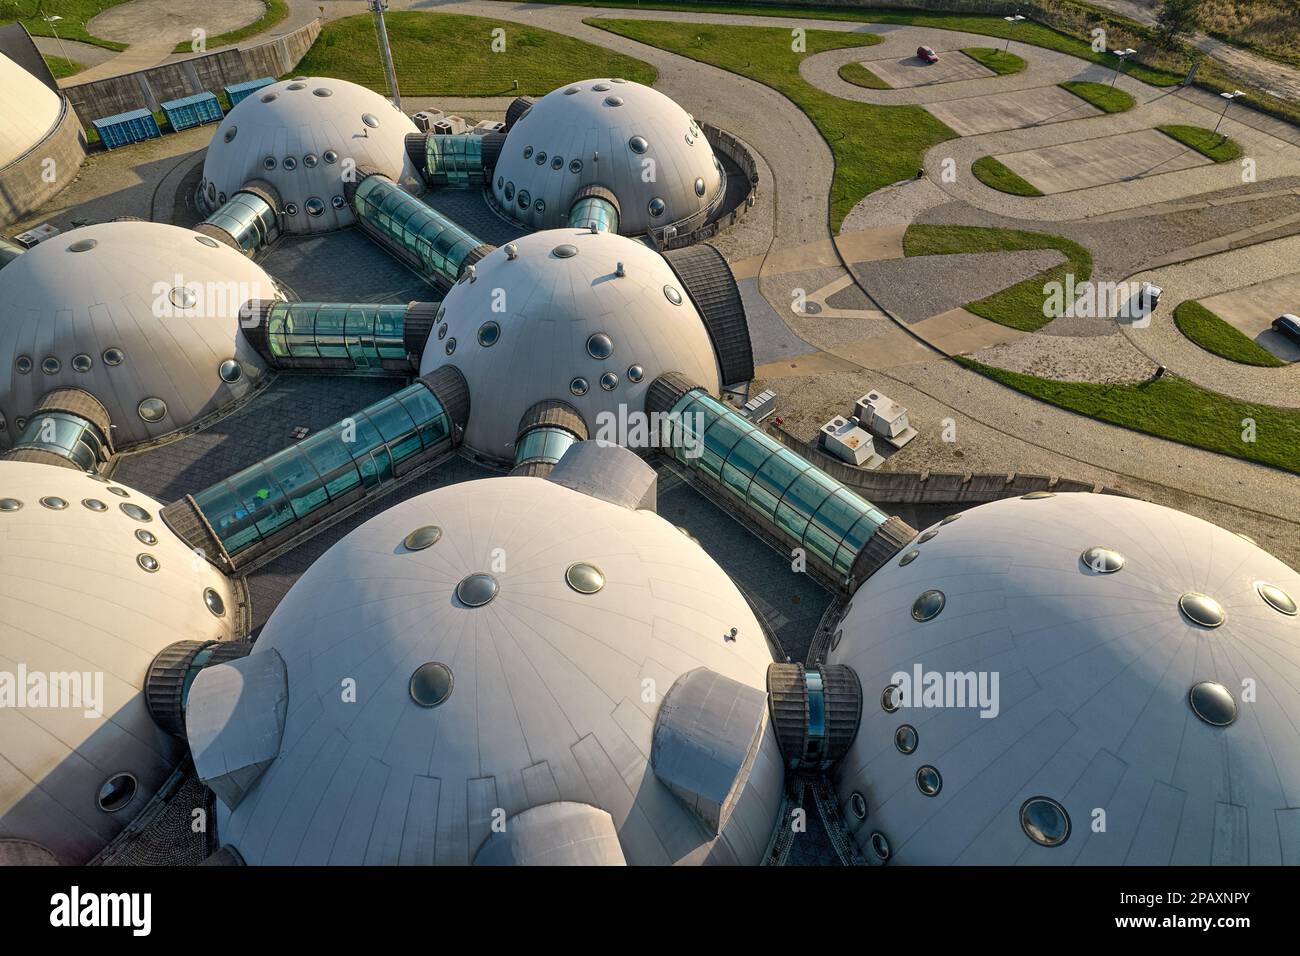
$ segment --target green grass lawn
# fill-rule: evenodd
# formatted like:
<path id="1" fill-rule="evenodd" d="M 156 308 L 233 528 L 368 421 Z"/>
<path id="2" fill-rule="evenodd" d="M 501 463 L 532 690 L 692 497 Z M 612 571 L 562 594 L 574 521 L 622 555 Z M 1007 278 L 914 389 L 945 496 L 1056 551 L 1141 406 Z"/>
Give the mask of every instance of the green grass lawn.
<path id="1" fill-rule="evenodd" d="M 84 65 L 73 60 L 58 56 L 42 56 L 55 79 L 59 79 L 73 75 L 85 69 Z"/>
<path id="2" fill-rule="evenodd" d="M 985 156 L 976 160 L 972 165 L 972 171 L 978 180 L 989 187 L 1012 195 L 1026 197 L 1036 197 L 1044 195 L 1041 191 L 992 156 Z"/>
<path id="3" fill-rule="evenodd" d="M 964 357 L 955 357 L 960 364 L 1020 392 L 1089 417 L 1173 441 L 1290 471 L 1300 473 L 1300 411 L 1240 401 L 1208 390 L 1169 373 L 1157 381 L 1133 385 L 1107 385 L 1058 381 L 991 367 Z M 1243 440 L 1247 419 L 1254 421 L 1254 442 Z"/>
<path id="4" fill-rule="evenodd" d="M 877 90 L 884 90 L 893 89 L 890 85 L 873 72 L 858 62 L 850 62 L 841 66 L 837 72 L 840 78 L 850 83 L 863 88 Z"/>
<path id="5" fill-rule="evenodd" d="M 1241 151 L 1239 144 L 1226 136 L 1201 127 L 1185 125 L 1164 125 L 1156 127 L 1159 131 L 1207 157 L 1216 163 L 1222 163 L 1234 160 L 1240 157 Z"/>
<path id="6" fill-rule="evenodd" d="M 1068 81 L 1058 85 L 1063 89 L 1077 96 L 1106 113 L 1118 113 L 1134 108 L 1135 101 L 1132 95 L 1121 89 L 1114 88 L 1106 84 L 1084 81 Z"/>
<path id="7" fill-rule="evenodd" d="M 1063 252 L 1066 261 L 990 296 L 967 305 L 968 311 L 1002 325 L 1031 333 L 1049 323 L 1054 316 L 1045 315 L 1046 296 L 1042 287 L 1051 282 L 1065 283 L 1067 274 L 1074 274 L 1076 286 L 1090 280 L 1093 264 L 1091 255 L 1084 247 L 1068 239 L 1043 233 L 995 228 L 912 224 L 904 234 L 904 252 L 906 256 L 935 255 L 1052 249 Z"/>
<path id="8" fill-rule="evenodd" d="M 254 22 L 236 30 L 206 38 L 206 49 L 211 50 L 238 43 L 269 29 L 286 19 L 290 11 L 285 0 L 265 0 L 265 9 L 263 15 Z M 185 41 L 177 45 L 174 52 L 187 53 L 192 51 L 192 41 Z"/>
<path id="9" fill-rule="evenodd" d="M 542 95 L 562 85 L 595 76 L 621 77 L 649 85 L 658 77 L 655 68 L 639 60 L 561 34 L 512 22 L 509 18 L 495 19 L 443 13 L 398 12 L 388 14 L 386 19 L 399 86 L 404 95 L 496 96 L 518 94 Z M 364 14 L 329 22 L 292 75 L 331 75 L 384 92 L 387 88 L 372 16 Z M 505 29 L 505 50 L 492 52 L 492 29 L 499 27 Z"/>
<path id="10" fill-rule="evenodd" d="M 18 21 L 34 36 L 57 36 L 63 39 L 80 41 L 116 51 L 125 50 L 126 44 L 94 37 L 86 31 L 86 25 L 96 14 L 127 0 L 0 0 L 0 24 Z M 62 17 L 51 25 L 43 19 L 45 15 Z"/>
<path id="11" fill-rule="evenodd" d="M 1026 60 L 1020 56 L 995 48 L 973 47 L 960 50 L 966 55 L 975 60 L 986 68 L 999 75 L 1008 75 L 1023 72 L 1027 66 Z"/>
<path id="12" fill-rule="evenodd" d="M 1205 350 L 1228 360 L 1248 365 L 1264 367 L 1280 367 L 1287 364 L 1256 343 L 1240 331 L 1195 300 L 1186 300 L 1174 308 L 1173 317 L 1177 328 L 1191 341 Z"/>
<path id="13" fill-rule="evenodd" d="M 594 19 L 586 22 L 614 33 L 749 77 L 782 93 L 806 113 L 830 146 L 836 162 L 829 207 L 831 229 L 836 231 L 855 203 L 878 188 L 916 176 L 927 148 L 957 135 L 919 106 L 886 106 L 848 101 L 819 90 L 800 76 L 798 66 L 802 58 L 829 50 L 880 43 L 875 35 L 812 30 L 806 33 L 806 53 L 792 52 L 790 29 L 776 28 L 633 20 Z"/>

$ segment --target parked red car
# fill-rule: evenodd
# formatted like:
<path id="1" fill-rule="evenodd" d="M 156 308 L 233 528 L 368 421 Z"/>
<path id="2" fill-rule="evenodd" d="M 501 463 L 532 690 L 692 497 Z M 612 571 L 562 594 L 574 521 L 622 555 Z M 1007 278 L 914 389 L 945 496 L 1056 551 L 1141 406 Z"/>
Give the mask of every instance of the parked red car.
<path id="1" fill-rule="evenodd" d="M 916 54 L 919 59 L 932 64 L 938 62 L 939 58 L 936 52 L 931 48 L 927 46 L 919 46 Z"/>

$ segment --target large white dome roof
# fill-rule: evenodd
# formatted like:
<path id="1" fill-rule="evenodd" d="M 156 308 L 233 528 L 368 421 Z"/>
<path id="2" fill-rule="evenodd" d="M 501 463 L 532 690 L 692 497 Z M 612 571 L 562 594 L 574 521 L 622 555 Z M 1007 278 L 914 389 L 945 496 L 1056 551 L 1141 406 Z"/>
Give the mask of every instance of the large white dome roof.
<path id="1" fill-rule="evenodd" d="M 829 660 L 855 668 L 867 701 L 859 735 L 837 771 L 837 793 L 867 855 L 878 833 L 897 862 L 923 864 L 976 863 L 1181 864 L 1298 862 L 1300 789 L 1300 617 L 1283 612 L 1300 599 L 1300 575 L 1244 538 L 1189 515 L 1137 500 L 1088 493 L 987 503 L 929 529 L 862 585 L 835 635 Z M 898 674 L 913 678 L 921 674 L 972 674 L 1000 682 L 989 719 L 971 706 L 903 706 L 889 713 L 882 695 Z M 1059 846 L 1042 845 L 1028 836 L 1031 829 L 1050 842 L 1068 832 Z"/>
<path id="2" fill-rule="evenodd" d="M 107 409 L 115 427 L 113 439 L 118 448 L 170 433 L 248 394 L 265 365 L 239 331 L 239 306 L 251 299 L 282 297 L 265 271 L 236 251 L 192 230 L 156 223 L 125 221 L 83 227 L 38 244 L 0 271 L 0 301 L 5 305 L 0 331 L 0 413 L 7 427 L 0 429 L 0 447 L 10 446 L 19 434 L 18 420 L 30 414 L 42 397 L 54 388 L 75 387 L 92 393 Z M 140 416 L 140 402 L 160 398 L 167 408 L 160 419 L 148 422 Z M 237 380 L 227 383 L 218 372 L 223 363 L 233 359 L 240 365 Z"/>
<path id="3" fill-rule="evenodd" d="M 580 187 L 599 185 L 613 192 L 620 205 L 620 233 L 636 236 L 705 212 L 726 186 L 722 169 L 701 129 L 690 115 L 668 97 L 650 87 L 618 79 L 585 80 L 553 91 L 536 102 L 510 129 L 493 174 L 493 194 L 498 205 L 519 222 L 539 230 L 567 225 L 570 207 Z"/>
<path id="4" fill-rule="evenodd" d="M 287 233 L 316 233 L 351 225 L 355 218 L 344 200 L 344 178 L 368 166 L 416 193 L 422 188 L 422 180 L 405 152 L 405 135 L 419 132 L 413 121 L 383 96 L 357 84 L 329 77 L 301 78 L 273 83 L 242 100 L 218 126 L 207 152 L 200 188 L 201 201 L 212 211 L 251 180 L 263 180 L 276 188 L 284 208 L 283 226 Z"/>
<path id="5" fill-rule="evenodd" d="M 715 356 L 705 325 L 672 269 L 658 253 L 637 241 L 606 233 L 565 228 L 532 234 L 514 241 L 515 259 L 504 246 L 477 263 L 474 281 L 464 277 L 446 296 L 422 356 L 422 374 L 449 363 L 461 370 L 470 389 L 471 411 L 464 442 L 481 454 L 511 460 L 521 416 L 535 403 L 550 399 L 566 401 L 584 417 L 590 437 L 596 437 L 599 413 L 643 412 L 647 387 L 662 373 L 677 371 L 716 394 L 720 383 Z M 606 336 L 613 351 L 605 358 L 595 358 L 587 345 L 593 335 Z M 586 382 L 585 394 L 575 394 L 574 379 Z M 498 327 L 480 340 L 480 332 L 488 322 Z M 615 275 L 621 261 L 625 275 Z"/>
<path id="6" fill-rule="evenodd" d="M 155 727 L 142 695 L 147 669 L 157 652 L 179 640 L 229 640 L 236 602 L 229 580 L 195 555 L 159 518 L 160 503 L 136 491 L 60 466 L 0 460 L 0 683 L 24 669 L 27 675 L 103 674 L 101 716 L 86 716 L 84 706 L 0 705 L 0 836 L 38 842 L 65 864 L 83 864 L 134 818 L 171 770 L 182 751 L 179 742 Z M 134 778 L 134 797 L 110 813 L 96 802 L 102 786 L 124 774 Z M 220 599 L 221 616 L 209 609 L 208 588 Z M 141 563 L 144 554 L 155 562 L 152 572 Z M 119 779 L 118 797 L 131 788 Z"/>
<path id="7" fill-rule="evenodd" d="M 288 714 L 279 755 L 232 813 L 220 804 L 219 835 L 251 864 L 465 863 L 474 859 L 498 810 L 511 819 L 532 807 L 569 800 L 610 814 L 627 863 L 758 862 L 764 853 L 782 793 L 782 768 L 774 734 L 766 728 L 735 812 L 717 838 L 707 833 L 692 812 L 658 780 L 649 764 L 651 735 L 659 704 L 678 677 L 701 666 L 761 692 L 772 653 L 746 600 L 712 559 L 684 534 L 652 512 L 621 507 L 536 477 L 502 477 L 457 484 L 409 499 L 363 524 L 318 559 L 288 593 L 263 629 L 248 661 L 275 650 L 288 668 Z M 412 701 L 411 681 L 418 668 L 445 664 L 444 702 L 425 708 Z M 469 607 L 457 597 L 457 584 L 480 572 L 493 576 L 498 590 L 487 603 Z M 596 593 L 580 593 L 566 582 L 566 569 L 579 562 L 596 566 L 605 581 Z M 423 551 L 405 548 L 404 538 L 427 525 L 442 531 Z"/>
<path id="8" fill-rule="evenodd" d="M 6 166 L 43 141 L 56 125 L 62 112 L 61 99 L 43 83 L 12 60 L 0 54 L 0 168 Z"/>

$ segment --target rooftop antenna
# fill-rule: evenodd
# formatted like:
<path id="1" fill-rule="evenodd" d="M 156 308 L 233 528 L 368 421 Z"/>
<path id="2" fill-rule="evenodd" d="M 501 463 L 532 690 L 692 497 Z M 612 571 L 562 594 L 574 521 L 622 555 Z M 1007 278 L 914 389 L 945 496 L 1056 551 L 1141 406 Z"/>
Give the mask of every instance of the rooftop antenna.
<path id="1" fill-rule="evenodd" d="M 388 0 L 369 0 L 368 9 L 374 14 L 379 42 L 393 102 L 400 111 L 401 107 L 400 95 L 384 18 L 384 12 L 388 6 Z"/>

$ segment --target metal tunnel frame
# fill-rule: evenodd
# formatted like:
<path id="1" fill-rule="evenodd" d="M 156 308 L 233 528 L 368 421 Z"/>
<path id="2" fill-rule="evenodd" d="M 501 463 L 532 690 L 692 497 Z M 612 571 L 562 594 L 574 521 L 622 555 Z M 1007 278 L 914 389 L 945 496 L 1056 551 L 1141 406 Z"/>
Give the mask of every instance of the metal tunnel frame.
<path id="1" fill-rule="evenodd" d="M 614 193 L 606 187 L 595 185 L 588 185 L 581 188 L 576 194 L 570 208 L 568 218 L 568 226 L 581 229 L 592 229 L 617 235 L 619 231 L 620 219 L 620 206 Z"/>
<path id="2" fill-rule="evenodd" d="M 803 549 L 810 567 L 845 588 L 852 589 L 915 536 L 915 531 L 898 519 L 884 513 L 803 458 L 787 448 L 719 400 L 673 373 L 655 380 L 646 398 L 647 412 L 664 414 L 671 430 L 668 454 L 736 506 L 741 514 L 758 520 L 760 527 L 789 547 Z"/>
<path id="3" fill-rule="evenodd" d="M 349 183 L 345 188 L 360 226 L 373 238 L 430 283 L 443 290 L 449 289 L 462 275 L 467 267 L 487 255 L 494 247 L 485 243 L 381 174 L 371 172 L 354 185 Z"/>
<path id="4" fill-rule="evenodd" d="M 3 456 L 6 460 L 30 461 L 93 472 L 112 456 L 110 416 L 102 404 L 91 393 L 75 388 L 64 388 L 47 393 L 29 417 L 23 430 L 13 445 Z"/>
<path id="5" fill-rule="evenodd" d="M 582 417 L 570 404 L 557 400 L 546 400 L 535 404 L 522 416 L 516 441 L 515 465 L 510 475 L 547 476 L 572 445 L 587 439 L 588 430 Z"/>
<path id="6" fill-rule="evenodd" d="M 281 233 L 279 212 L 280 204 L 278 193 L 269 183 L 254 181 L 244 185 L 226 202 L 195 227 L 197 231 L 238 249 L 250 258 L 277 240 Z"/>
<path id="7" fill-rule="evenodd" d="M 445 366 L 438 371 L 287 448 L 163 510 L 164 521 L 193 546 L 236 569 L 276 549 L 314 525 L 386 487 L 458 445 L 468 413 L 467 388 L 455 367 Z"/>
<path id="8" fill-rule="evenodd" d="M 254 300 L 243 307 L 243 335 L 273 369 L 343 370 L 378 370 L 408 373 L 419 365 L 418 359 L 428 335 L 436 305 L 432 303 L 389 304 L 293 302 Z"/>
<path id="9" fill-rule="evenodd" d="M 426 183 L 430 186 L 461 189 L 484 188 L 489 182 L 505 139 L 505 133 L 495 131 L 484 134 L 471 133 L 451 134 L 410 134 L 407 138 L 407 152 L 419 168 Z"/>

